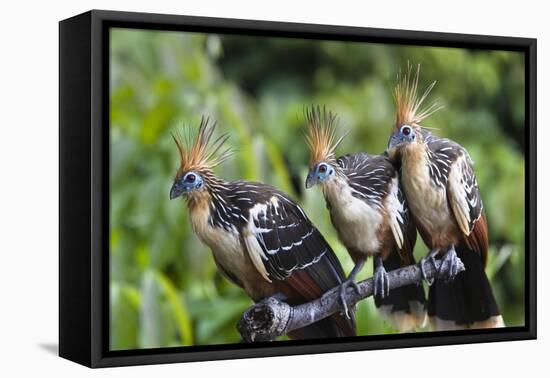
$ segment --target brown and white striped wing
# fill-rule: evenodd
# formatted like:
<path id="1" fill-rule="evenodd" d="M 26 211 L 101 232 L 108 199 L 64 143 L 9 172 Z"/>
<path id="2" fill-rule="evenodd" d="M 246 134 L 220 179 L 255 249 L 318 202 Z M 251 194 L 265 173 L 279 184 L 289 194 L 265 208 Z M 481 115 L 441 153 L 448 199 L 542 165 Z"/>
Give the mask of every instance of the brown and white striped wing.
<path id="1" fill-rule="evenodd" d="M 289 304 L 303 303 L 320 297 L 327 291 L 341 284 L 345 278 L 344 272 L 334 252 L 321 234 L 308 219 L 301 208 L 282 192 L 268 185 L 239 181 L 231 183 L 229 197 L 234 214 L 238 215 L 232 224 L 239 229 L 246 251 L 254 265 L 263 278 L 272 283 L 274 293 L 282 293 Z M 355 336 L 355 324 L 352 310 L 352 319 L 347 319 L 341 315 L 337 314 L 305 328 L 294 332 L 290 337 L 297 338 L 307 338 Z"/>
<path id="2" fill-rule="evenodd" d="M 249 254 L 256 267 L 266 279 L 284 280 L 295 271 L 306 270 L 312 274 L 314 280 L 322 287 L 327 290 L 335 286 L 345 275 L 331 248 L 317 229 L 312 225 L 299 206 L 280 193 L 274 193 L 268 200 L 254 204 L 249 211 L 249 222 L 246 228 L 248 235 L 245 241 Z"/>
<path id="3" fill-rule="evenodd" d="M 472 165 L 470 158 L 467 152 L 463 149 L 463 153 L 459 155 L 450 167 L 449 174 L 449 178 L 447 182 L 447 198 L 458 225 L 464 235 L 466 244 L 473 250 L 480 254 L 484 264 L 486 264 L 488 244 L 488 233 L 486 221 L 484 216 L 483 205 L 477 180 Z"/>
<path id="4" fill-rule="evenodd" d="M 348 179 L 353 196 L 364 201 L 373 207 L 382 210 L 383 206 L 383 201 L 388 194 L 390 180 L 398 174 L 389 160 L 385 156 L 377 155 L 370 155 L 366 153 L 358 153 L 356 154 L 350 154 L 342 156 L 337 159 L 338 164 Z"/>
<path id="5" fill-rule="evenodd" d="M 430 176 L 435 186 L 445 188 L 449 206 L 464 237 L 465 243 L 473 250 L 480 254 L 484 263 L 486 262 L 488 245 L 488 234 L 486 221 L 484 215 L 483 205 L 476 177 L 473 168 L 473 164 L 467 151 L 457 143 L 448 139 L 435 136 L 426 130 L 422 130 L 424 141 L 428 146 Z"/>
<path id="6" fill-rule="evenodd" d="M 470 235 L 476 222 L 481 218 L 483 211 L 483 206 L 476 177 L 473 170 L 473 164 L 467 151 L 461 146 L 455 142 L 445 138 L 438 137 L 430 133 L 426 130 L 422 130 L 425 143 L 428 145 L 429 169 L 430 176 L 434 185 L 446 189 L 449 205 L 453 212 L 460 229 L 465 236 Z"/>
<path id="7" fill-rule="evenodd" d="M 451 166 L 449 173 L 449 179 L 447 183 L 447 188 L 449 203 L 452 209 L 458 224 L 464 235 L 468 236 L 472 231 L 475 224 L 481 216 L 483 210 L 483 206 L 476 177 L 473 171 L 470 159 L 465 151 L 462 155 L 457 158 Z"/>
<path id="8" fill-rule="evenodd" d="M 487 254 L 489 247 L 489 233 L 487 229 L 487 223 L 483 209 L 483 204 L 476 179 L 468 153 L 465 150 L 463 155 L 459 157 L 451 167 L 449 174 L 449 180 L 447 184 L 447 190 L 449 203 L 458 224 L 464 235 L 464 239 L 469 248 L 479 254 L 484 267 L 487 263 Z"/>

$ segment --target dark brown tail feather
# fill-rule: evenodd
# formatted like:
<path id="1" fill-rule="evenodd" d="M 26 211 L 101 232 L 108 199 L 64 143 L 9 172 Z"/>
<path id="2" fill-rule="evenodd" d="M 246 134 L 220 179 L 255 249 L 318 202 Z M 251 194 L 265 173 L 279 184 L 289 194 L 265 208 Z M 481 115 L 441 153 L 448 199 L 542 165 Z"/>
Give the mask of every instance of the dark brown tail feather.
<path id="1" fill-rule="evenodd" d="M 441 280 L 436 280 L 429 290 L 428 309 L 428 314 L 432 328 L 439 330 L 474 328 L 492 328 L 504 326 L 501 315 L 483 266 L 483 262 L 480 255 L 466 248 L 457 248 L 457 254 L 464 264 L 466 270 L 458 274 L 454 281 L 448 284 Z"/>

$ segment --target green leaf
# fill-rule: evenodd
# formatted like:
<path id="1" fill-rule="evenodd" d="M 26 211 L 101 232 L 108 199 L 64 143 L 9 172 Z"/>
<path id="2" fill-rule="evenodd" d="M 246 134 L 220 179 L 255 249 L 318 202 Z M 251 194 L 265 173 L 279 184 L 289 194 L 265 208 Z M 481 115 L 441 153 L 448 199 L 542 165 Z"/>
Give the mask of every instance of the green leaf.
<path id="1" fill-rule="evenodd" d="M 161 272 L 157 272 L 156 277 L 162 289 L 164 294 L 170 303 L 173 314 L 177 323 L 181 341 L 181 345 L 186 346 L 193 344 L 193 329 L 184 300 L 179 298 L 176 288 L 171 281 L 164 276 Z"/>

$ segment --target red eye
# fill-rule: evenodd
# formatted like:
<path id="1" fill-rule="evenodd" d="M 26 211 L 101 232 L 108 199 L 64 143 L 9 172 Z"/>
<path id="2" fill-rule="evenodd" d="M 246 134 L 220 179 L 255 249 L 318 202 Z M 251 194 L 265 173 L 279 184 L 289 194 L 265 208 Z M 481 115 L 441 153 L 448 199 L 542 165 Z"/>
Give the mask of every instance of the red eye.
<path id="1" fill-rule="evenodd" d="M 407 126 L 403 126 L 401 129 L 401 133 L 405 136 L 409 136 L 410 135 L 412 131 L 411 127 Z"/>
<path id="2" fill-rule="evenodd" d="M 186 176 L 185 181 L 189 183 L 194 183 L 196 179 L 196 175 L 191 173 Z"/>
<path id="3" fill-rule="evenodd" d="M 325 173 L 327 170 L 327 166 L 323 164 L 319 166 L 318 171 L 321 173 Z"/>

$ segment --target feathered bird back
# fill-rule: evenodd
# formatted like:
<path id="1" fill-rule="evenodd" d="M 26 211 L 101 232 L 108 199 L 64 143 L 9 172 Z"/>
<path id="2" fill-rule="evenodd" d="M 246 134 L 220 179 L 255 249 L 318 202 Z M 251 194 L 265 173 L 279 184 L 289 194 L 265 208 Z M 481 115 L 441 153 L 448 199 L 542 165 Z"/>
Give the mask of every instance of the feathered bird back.
<path id="1" fill-rule="evenodd" d="M 216 122 L 210 123 L 208 118 L 202 116 L 198 131 L 194 137 L 191 131 L 187 130 L 185 141 L 178 135 L 171 134 L 178 149 L 180 157 L 180 165 L 178 169 L 178 176 L 184 172 L 194 170 L 210 170 L 231 156 L 232 152 L 230 148 L 225 149 L 222 153 L 218 153 L 229 137 L 226 133 L 212 141 L 212 137 L 216 127 Z"/>
<path id="2" fill-rule="evenodd" d="M 420 108 L 437 82 L 432 82 L 420 97 L 418 94 L 418 86 L 420 70 L 420 63 L 414 73 L 412 66 L 408 64 L 406 73 L 399 72 L 397 79 L 398 83 L 394 89 L 394 98 L 396 105 L 396 114 L 394 127 L 398 129 L 404 124 L 421 128 L 420 123 L 429 116 L 441 108 L 441 106 L 435 102 L 425 108 Z"/>
<path id="3" fill-rule="evenodd" d="M 335 150 L 347 134 L 345 134 L 338 138 L 336 135 L 336 129 L 338 121 L 336 115 L 324 107 L 322 109 L 318 106 L 314 106 L 304 110 L 306 120 L 308 124 L 306 135 L 306 141 L 310 151 L 310 165 L 312 166 L 321 161 L 335 161 Z"/>

